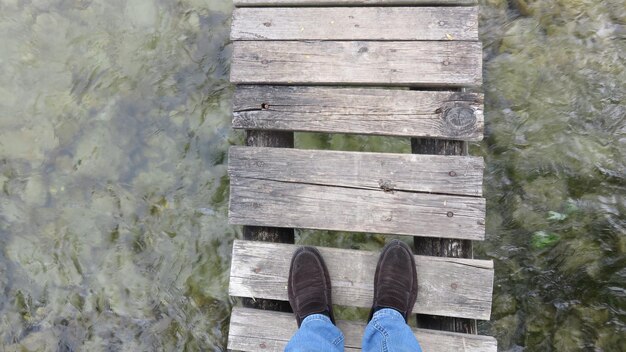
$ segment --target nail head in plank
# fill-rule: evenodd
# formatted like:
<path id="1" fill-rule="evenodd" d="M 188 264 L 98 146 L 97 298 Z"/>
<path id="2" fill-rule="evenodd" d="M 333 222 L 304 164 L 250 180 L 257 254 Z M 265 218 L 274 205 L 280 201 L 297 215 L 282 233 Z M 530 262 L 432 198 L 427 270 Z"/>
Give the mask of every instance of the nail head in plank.
<path id="1" fill-rule="evenodd" d="M 484 164 L 482 157 L 459 156 L 455 157 L 409 154 L 376 153 L 274 148 L 254 148 L 232 146 L 229 152 L 229 173 L 231 177 L 238 178 L 264 179 L 277 181 L 365 189 L 453 194 L 478 197 L 482 195 L 482 183 Z"/>
<path id="2" fill-rule="evenodd" d="M 360 6 L 379 6 L 402 5 L 442 5 L 446 6 L 457 5 L 474 5 L 478 2 L 475 0 L 234 0 L 234 5 L 238 7 L 251 6 Z"/>
<path id="3" fill-rule="evenodd" d="M 297 330 L 297 324 L 293 314 L 245 308 L 234 307 L 231 315 L 228 342 L 228 350 L 282 352 L 293 335 Z M 468 352 L 497 352 L 497 341 L 494 337 L 412 328 L 413 332 L 424 351 L 435 352 L 463 351 Z M 337 325 L 344 335 L 344 346 L 347 351 L 359 351 L 361 346 L 363 333 L 365 329 L 365 323 L 346 321 L 338 321 Z"/>
<path id="4" fill-rule="evenodd" d="M 234 41 L 233 46 L 233 58 L 231 64 L 230 81 L 239 84 L 331 84 L 441 86 L 479 86 L 482 82 L 482 46 L 480 42 L 453 41 L 254 41 Z"/>
<path id="5" fill-rule="evenodd" d="M 412 312 L 417 313 L 488 320 L 490 316 L 493 285 L 493 262 L 489 260 L 459 259 L 423 256 L 415 256 L 419 286 L 417 300 Z M 299 246 L 292 245 L 235 240 L 234 244 L 230 278 L 229 294 L 233 296 L 262 298 L 288 301 L 287 284 L 291 255 Z M 331 277 L 334 304 L 370 308 L 373 298 L 373 283 L 375 270 L 379 256 L 377 252 L 318 247 L 325 261 Z"/>
<path id="6" fill-rule="evenodd" d="M 421 91 L 397 89 L 317 87 L 295 86 L 264 86 L 242 85 L 236 87 L 233 102 L 233 128 L 249 129 L 386 135 L 417 137 L 442 138 L 477 141 L 482 139 L 484 126 L 483 105 L 483 94 L 446 91 Z"/>
<path id="7" fill-rule="evenodd" d="M 392 234 L 432 237 L 483 240 L 485 232 L 485 202 L 484 198 L 453 196 L 394 191 L 346 188 L 245 178 L 231 177 L 231 186 L 229 216 L 229 223 L 240 225 L 283 227 Z"/>
<path id="8" fill-rule="evenodd" d="M 474 40 L 478 40 L 478 7 L 369 7 L 357 8 L 351 7 L 335 8 L 295 8 L 240 8 L 234 10 L 231 34 L 231 40 Z"/>

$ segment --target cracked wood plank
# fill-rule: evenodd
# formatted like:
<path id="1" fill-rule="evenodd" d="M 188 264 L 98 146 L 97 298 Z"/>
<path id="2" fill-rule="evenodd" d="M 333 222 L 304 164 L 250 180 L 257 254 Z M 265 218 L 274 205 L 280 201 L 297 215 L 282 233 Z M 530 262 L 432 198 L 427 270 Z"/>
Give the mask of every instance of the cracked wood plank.
<path id="1" fill-rule="evenodd" d="M 485 233 L 485 200 L 481 198 L 407 192 L 349 188 L 284 182 L 267 179 L 240 178 L 231 176 L 231 186 L 229 216 L 230 224 L 243 225 L 317 229 L 341 231 L 362 232 L 479 240 L 483 240 Z"/>
<path id="2" fill-rule="evenodd" d="M 484 126 L 483 94 L 446 91 L 418 91 L 399 89 L 348 88 L 288 86 L 251 86 L 243 85 L 236 87 L 233 102 L 233 128 L 269 130 L 388 135 L 415 137 L 445 138 L 476 141 L 482 139 Z"/>
<path id="3" fill-rule="evenodd" d="M 418 279 L 418 297 L 412 312 L 417 313 L 488 320 L 490 316 L 494 273 L 492 260 L 459 259 L 422 256 L 415 256 Z M 291 255 L 299 246 L 292 245 L 235 240 L 234 244 L 230 277 L 229 293 L 233 296 L 262 298 L 288 301 L 287 284 Z M 377 252 L 318 247 L 327 265 L 331 279 L 334 304 L 368 308 L 372 304 L 374 274 L 379 255 Z"/>
<path id="4" fill-rule="evenodd" d="M 282 352 L 290 339 L 297 330 L 297 323 L 292 314 L 266 311 L 246 308 L 234 307 L 231 315 L 228 340 L 228 349 L 239 351 L 255 351 Z M 497 342 L 495 338 L 487 336 L 474 335 L 413 328 L 412 330 L 424 351 L 435 352 L 463 351 L 468 352 L 497 352 Z M 339 320 L 337 325 L 344 335 L 345 351 L 360 351 L 365 324 L 363 323 Z"/>
<path id="5" fill-rule="evenodd" d="M 465 40 L 478 41 L 478 7 L 373 7 L 293 8 L 286 8 L 239 8 L 234 10 L 231 31 L 231 40 Z"/>
<path id="6" fill-rule="evenodd" d="M 231 177 L 238 178 L 265 179 L 279 181 L 341 187 L 379 190 L 435 193 L 461 195 L 477 197 L 482 196 L 482 183 L 484 164 L 482 157 L 455 157 L 407 154 L 330 151 L 275 148 L 233 147 L 229 151 L 229 173 Z"/>
<path id="7" fill-rule="evenodd" d="M 482 46 L 481 42 L 456 41 L 234 41 L 230 77 L 231 82 L 238 84 L 314 84 L 416 86 L 456 87 L 479 86 L 482 82 Z"/>

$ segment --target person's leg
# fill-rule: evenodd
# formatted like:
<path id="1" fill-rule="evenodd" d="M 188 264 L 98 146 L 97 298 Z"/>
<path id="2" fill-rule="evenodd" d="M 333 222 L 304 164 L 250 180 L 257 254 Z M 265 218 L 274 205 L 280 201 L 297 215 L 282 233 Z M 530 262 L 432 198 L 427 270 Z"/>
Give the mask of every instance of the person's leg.
<path id="1" fill-rule="evenodd" d="M 362 352 L 379 351 L 408 352 L 421 352 L 421 348 L 414 334 L 402 315 L 394 309 L 385 308 L 376 311 L 365 329 L 362 345 Z"/>
<path id="2" fill-rule="evenodd" d="M 412 252 L 406 244 L 396 239 L 387 244 L 381 253 L 375 273 L 374 284 L 374 296 L 369 322 L 364 333 L 362 344 L 363 352 L 376 351 L 421 351 L 420 346 L 407 323 L 408 316 L 412 312 L 417 296 L 417 276 L 415 262 Z"/>
<path id="3" fill-rule="evenodd" d="M 286 347 L 285 351 L 317 351 L 340 352 L 344 350 L 344 337 L 340 330 L 335 326 L 332 307 L 330 275 L 320 254 L 314 247 L 302 247 L 294 252 L 291 263 L 288 281 L 288 291 L 289 301 L 296 318 L 299 328 Z"/>
<path id="4" fill-rule="evenodd" d="M 313 314 L 308 316 L 303 320 L 301 325 L 297 332 L 291 339 L 285 349 L 286 352 L 317 352 L 321 351 L 336 352 L 344 352 L 344 337 L 340 330 L 333 324 L 328 316 L 321 314 Z"/>

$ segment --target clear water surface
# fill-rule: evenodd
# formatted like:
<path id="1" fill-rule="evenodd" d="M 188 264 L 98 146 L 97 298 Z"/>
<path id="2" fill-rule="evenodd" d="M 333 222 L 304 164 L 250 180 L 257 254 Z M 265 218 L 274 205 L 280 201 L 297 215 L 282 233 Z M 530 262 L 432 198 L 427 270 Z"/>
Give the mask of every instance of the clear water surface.
<path id="1" fill-rule="evenodd" d="M 229 312 L 234 302 L 226 294 L 231 245 L 241 229 L 227 225 L 228 185 L 226 151 L 230 145 L 243 143 L 242 135 L 230 129 L 232 86 L 227 82 L 231 50 L 228 40 L 232 2 L 223 0 L 0 0 L 0 351 L 82 351 L 225 350 Z M 487 128 L 485 141 L 470 146 L 473 154 L 486 157 L 485 191 L 488 202 L 487 241 L 476 246 L 476 256 L 495 260 L 496 276 L 492 321 L 479 324 L 480 332 L 497 336 L 501 351 L 626 351 L 626 225 L 625 221 L 626 129 L 626 5 L 623 0 L 481 0 L 481 36 L 483 41 Z M 297 147 L 409 152 L 409 141 L 390 138 L 313 134 L 297 134 Z M 382 236 L 298 232 L 299 242 L 368 249 L 381 248 Z M 345 318 L 360 314 L 344 311 Z"/>

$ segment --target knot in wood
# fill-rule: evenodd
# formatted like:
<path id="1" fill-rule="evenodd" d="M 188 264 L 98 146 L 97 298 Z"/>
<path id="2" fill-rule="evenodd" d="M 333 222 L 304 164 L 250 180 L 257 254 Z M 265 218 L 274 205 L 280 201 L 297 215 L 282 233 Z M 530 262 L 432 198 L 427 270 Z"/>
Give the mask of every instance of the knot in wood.
<path id="1" fill-rule="evenodd" d="M 385 192 L 389 192 L 393 193 L 395 186 L 395 184 L 389 180 L 385 180 L 381 179 L 380 181 L 379 179 L 379 187 Z"/>
<path id="2" fill-rule="evenodd" d="M 452 130 L 460 132 L 466 132 L 474 128 L 477 119 L 473 109 L 469 107 L 461 107 L 457 106 L 445 110 L 443 114 L 443 119 Z"/>
<path id="3" fill-rule="evenodd" d="M 261 107 L 263 110 L 269 109 L 270 105 L 267 103 L 263 103 L 262 102 Z"/>
<path id="4" fill-rule="evenodd" d="M 454 215 L 455 214 L 451 211 L 448 211 L 446 215 L 448 216 L 446 217 L 453 217 Z"/>
<path id="5" fill-rule="evenodd" d="M 450 175 L 448 176 L 454 177 L 458 174 L 454 171 L 450 171 L 448 174 Z"/>

